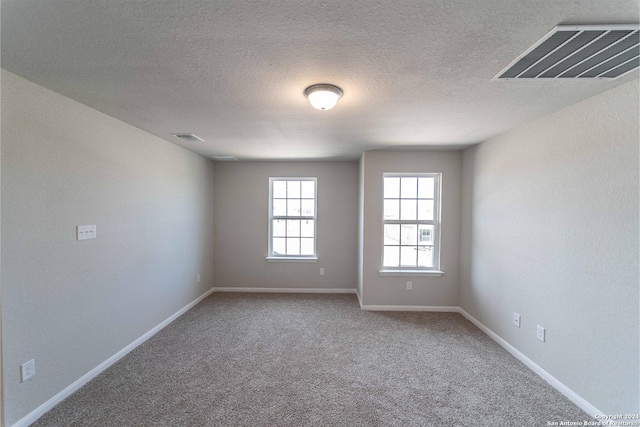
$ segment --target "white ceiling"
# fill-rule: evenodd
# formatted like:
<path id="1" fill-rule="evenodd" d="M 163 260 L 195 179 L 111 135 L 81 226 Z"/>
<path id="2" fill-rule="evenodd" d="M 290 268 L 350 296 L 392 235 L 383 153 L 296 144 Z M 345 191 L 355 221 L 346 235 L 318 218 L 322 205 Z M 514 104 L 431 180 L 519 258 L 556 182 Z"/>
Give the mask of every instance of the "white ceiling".
<path id="1" fill-rule="evenodd" d="M 25 78 L 174 143 L 204 155 L 234 155 L 241 159 L 356 159 L 364 150 L 407 147 L 458 148 L 479 142 L 638 77 L 638 70 L 616 81 L 489 81 L 504 67 L 558 24 L 591 24 L 638 23 L 639 0 L 408 0 L 404 1 L 330 0 L 247 1 L 171 0 L 2 0 L 1 19 L 2 67 Z M 331 83 L 341 87 L 345 94 L 332 111 L 314 111 L 303 96 L 304 89 L 314 83 Z M 207 140 L 201 143 L 184 143 L 170 134 L 189 131 Z"/>

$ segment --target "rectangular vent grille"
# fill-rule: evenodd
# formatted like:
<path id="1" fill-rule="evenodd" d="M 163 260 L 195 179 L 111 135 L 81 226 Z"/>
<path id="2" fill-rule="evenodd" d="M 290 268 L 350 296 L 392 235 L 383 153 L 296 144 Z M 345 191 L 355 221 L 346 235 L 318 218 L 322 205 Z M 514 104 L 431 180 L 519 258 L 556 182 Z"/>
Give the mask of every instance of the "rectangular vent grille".
<path id="1" fill-rule="evenodd" d="M 517 58 L 492 80 L 577 78 L 616 79 L 637 68 L 640 64 L 640 38 L 638 25 L 609 25 L 603 26 L 586 25 L 582 26 L 557 26 L 539 41 Z"/>
<path id="2" fill-rule="evenodd" d="M 220 155 L 216 156 L 212 156 L 215 160 L 220 161 L 238 161 L 238 160 L 235 156 L 229 155 Z"/>
<path id="3" fill-rule="evenodd" d="M 177 133 L 172 135 L 174 136 L 188 142 L 204 142 L 204 139 L 201 138 L 194 134 L 188 133 Z"/>

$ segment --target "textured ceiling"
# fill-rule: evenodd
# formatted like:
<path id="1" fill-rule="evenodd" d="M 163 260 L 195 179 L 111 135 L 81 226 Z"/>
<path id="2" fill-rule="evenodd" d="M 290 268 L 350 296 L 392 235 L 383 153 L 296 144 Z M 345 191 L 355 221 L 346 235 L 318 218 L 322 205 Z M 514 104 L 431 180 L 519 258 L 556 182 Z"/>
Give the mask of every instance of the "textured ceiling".
<path id="1" fill-rule="evenodd" d="M 639 0 L 423 0 L 403 1 L 333 0 L 251 1 L 167 0 L 2 0 L 1 19 L 2 67 L 29 80 L 181 146 L 204 155 L 233 155 L 241 159 L 351 159 L 370 149 L 420 147 L 461 147 L 483 141 L 525 122 L 550 113 L 638 77 L 638 70 L 616 81 L 527 81 L 495 82 L 490 79 L 557 24 L 638 23 Z M 344 96 L 332 111 L 314 111 L 303 96 L 304 89 L 314 83 L 332 83 L 344 89 Z M 207 141 L 200 143 L 181 142 L 171 133 L 195 133 Z"/>

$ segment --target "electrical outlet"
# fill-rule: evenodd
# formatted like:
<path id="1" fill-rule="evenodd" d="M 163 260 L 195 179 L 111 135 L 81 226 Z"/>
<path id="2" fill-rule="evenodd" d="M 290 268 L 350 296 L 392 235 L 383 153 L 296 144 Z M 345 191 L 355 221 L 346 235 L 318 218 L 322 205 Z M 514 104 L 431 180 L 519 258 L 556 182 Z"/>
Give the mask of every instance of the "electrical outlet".
<path id="1" fill-rule="evenodd" d="M 514 312 L 513 315 L 513 323 L 516 327 L 520 328 L 520 322 L 521 316 L 517 313 Z"/>
<path id="2" fill-rule="evenodd" d="M 539 340 L 543 342 L 545 342 L 545 338 L 546 332 L 545 328 L 539 325 L 537 325 L 537 333 L 536 335 Z"/>
<path id="3" fill-rule="evenodd" d="M 32 359 L 31 360 L 26 362 L 21 365 L 20 366 L 20 370 L 21 378 L 20 383 L 24 382 L 29 379 L 35 375 L 35 361 L 36 360 Z"/>
<path id="4" fill-rule="evenodd" d="M 324 268 L 320 268 L 320 275 L 323 276 L 325 275 L 325 270 Z"/>
<path id="5" fill-rule="evenodd" d="M 197 274 L 197 282 L 199 283 L 201 280 L 201 275 L 199 274 Z"/>
<path id="6" fill-rule="evenodd" d="M 407 286 L 407 290 L 412 290 L 412 283 L 411 281 L 407 281 L 406 286 Z"/>

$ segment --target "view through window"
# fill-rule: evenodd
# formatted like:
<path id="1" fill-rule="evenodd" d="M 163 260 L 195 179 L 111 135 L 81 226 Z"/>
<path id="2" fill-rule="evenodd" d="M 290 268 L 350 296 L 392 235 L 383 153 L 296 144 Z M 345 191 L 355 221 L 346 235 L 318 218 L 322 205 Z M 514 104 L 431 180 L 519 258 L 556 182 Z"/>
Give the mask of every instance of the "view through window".
<path id="1" fill-rule="evenodd" d="M 383 178 L 384 182 L 383 195 L 384 199 L 383 228 L 383 268 L 439 270 L 440 197 L 440 174 L 385 174 Z"/>
<path id="2" fill-rule="evenodd" d="M 316 257 L 316 190 L 317 178 L 270 178 L 269 257 Z"/>

